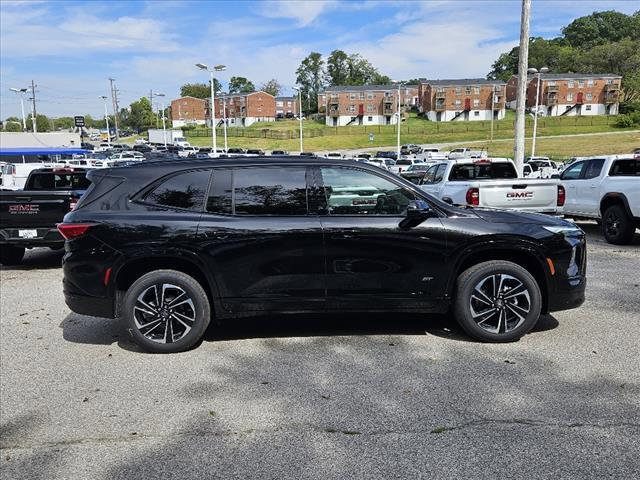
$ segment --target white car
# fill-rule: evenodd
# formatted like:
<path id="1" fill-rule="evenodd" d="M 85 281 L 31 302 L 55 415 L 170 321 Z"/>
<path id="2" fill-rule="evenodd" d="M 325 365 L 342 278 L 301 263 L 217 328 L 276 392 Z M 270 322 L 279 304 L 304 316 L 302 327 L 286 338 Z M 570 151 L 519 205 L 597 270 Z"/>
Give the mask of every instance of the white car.
<path id="1" fill-rule="evenodd" d="M 522 210 L 531 212 L 555 214 L 564 201 L 564 190 L 557 179 L 536 179 L 532 180 L 519 178 L 513 160 L 505 158 L 494 158 L 492 159 L 466 159 L 434 163 L 426 172 L 419 185 L 423 190 L 448 203 L 481 207 Z"/>
<path id="2" fill-rule="evenodd" d="M 476 150 L 466 147 L 459 147 L 461 148 L 456 148 L 450 151 L 447 157 L 449 159 L 477 158 L 487 158 L 487 152 L 483 150 Z"/>
<path id="3" fill-rule="evenodd" d="M 125 151 L 123 152 L 114 154 L 109 157 L 109 161 L 126 160 L 144 160 L 145 156 L 141 153 L 136 151 Z"/>
<path id="4" fill-rule="evenodd" d="M 199 151 L 198 147 L 190 146 L 179 146 L 177 152 L 178 156 L 183 157 L 187 157 L 191 155 L 194 155 L 199 152 Z"/>
<path id="5" fill-rule="evenodd" d="M 559 165 L 552 161 L 547 157 L 529 157 L 524 165 L 523 175 L 528 178 L 553 178 L 558 175 L 559 175 L 562 169 Z M 530 166 L 527 170 L 526 166 Z"/>
<path id="6" fill-rule="evenodd" d="M 410 166 L 415 164 L 424 163 L 422 159 L 402 157 L 400 159 L 395 161 L 395 165 L 389 166 L 389 171 L 396 174 L 399 174 L 404 171 Z"/>
<path id="7" fill-rule="evenodd" d="M 148 140 L 147 140 L 143 138 L 139 138 L 134 141 L 134 144 L 139 145 L 145 145 L 149 143 Z"/>
<path id="8" fill-rule="evenodd" d="M 343 155 L 339 152 L 329 152 L 321 156 L 328 159 L 342 159 L 343 157 Z"/>
<path id="9" fill-rule="evenodd" d="M 566 216 L 581 219 L 591 219 L 601 222 L 604 236 L 609 243 L 618 244 L 627 244 L 633 241 L 635 229 L 640 227 L 640 160 L 632 155 L 615 155 L 594 157 L 576 161 L 566 168 L 560 176 L 561 183 L 566 193 L 566 199 L 561 212 Z"/>
<path id="10" fill-rule="evenodd" d="M 103 142 L 98 145 L 99 146 L 94 147 L 94 152 L 105 152 L 111 150 L 112 146 L 111 144 L 106 142 Z"/>

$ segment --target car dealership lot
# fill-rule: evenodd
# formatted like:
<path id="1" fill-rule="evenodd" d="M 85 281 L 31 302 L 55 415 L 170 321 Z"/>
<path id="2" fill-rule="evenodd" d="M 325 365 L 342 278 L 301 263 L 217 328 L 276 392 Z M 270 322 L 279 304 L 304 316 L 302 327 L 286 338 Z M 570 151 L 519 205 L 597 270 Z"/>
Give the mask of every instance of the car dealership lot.
<path id="1" fill-rule="evenodd" d="M 189 352 L 170 355 L 143 354 L 132 344 L 122 323 L 71 314 L 62 299 L 60 253 L 44 250 L 29 252 L 22 267 L 2 268 L 0 293 L 1 419 L 0 439 L 2 472 L 9 478 L 127 478 L 142 477 L 289 478 L 490 477 L 630 478 L 640 476 L 640 356 L 640 235 L 631 246 L 607 245 L 595 223 L 581 223 L 589 235 L 587 300 L 581 308 L 543 317 L 534 331 L 515 344 L 472 343 L 446 318 L 409 315 L 283 316 L 238 321 L 209 331 L 203 344 Z"/>

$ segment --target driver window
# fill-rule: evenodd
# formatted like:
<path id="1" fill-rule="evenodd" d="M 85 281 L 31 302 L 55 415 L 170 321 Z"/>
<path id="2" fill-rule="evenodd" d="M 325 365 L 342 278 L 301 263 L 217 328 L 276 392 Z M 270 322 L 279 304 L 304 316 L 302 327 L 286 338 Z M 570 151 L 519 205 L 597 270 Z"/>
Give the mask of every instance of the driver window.
<path id="1" fill-rule="evenodd" d="M 434 183 L 434 180 L 437 168 L 437 165 L 435 165 L 429 168 L 428 168 L 423 179 L 422 183 L 425 184 L 430 184 Z"/>
<path id="2" fill-rule="evenodd" d="M 585 162 L 578 162 L 568 167 L 563 173 L 561 178 L 564 180 L 568 180 L 579 179 L 581 175 Z"/>
<path id="3" fill-rule="evenodd" d="M 320 167 L 324 190 L 324 197 L 325 205 L 320 207 L 320 214 L 343 215 L 405 215 L 409 202 L 416 199 L 414 193 L 407 189 L 390 181 L 369 172 L 349 168 L 331 167 Z"/>
<path id="4" fill-rule="evenodd" d="M 437 170 L 434 178 L 433 183 L 438 183 L 442 181 L 444 176 L 447 165 L 445 164 L 441 164 L 437 166 Z"/>

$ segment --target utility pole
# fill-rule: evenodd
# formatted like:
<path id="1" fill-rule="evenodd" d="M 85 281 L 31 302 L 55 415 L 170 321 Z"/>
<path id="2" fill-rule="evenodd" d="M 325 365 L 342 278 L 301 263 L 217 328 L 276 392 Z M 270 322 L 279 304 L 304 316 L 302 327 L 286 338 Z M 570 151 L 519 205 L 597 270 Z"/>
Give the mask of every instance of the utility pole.
<path id="1" fill-rule="evenodd" d="M 120 140 L 119 139 L 119 124 L 118 113 L 117 92 L 114 85 L 115 79 L 109 78 L 110 84 L 111 94 L 114 113 L 115 137 L 116 141 Z"/>
<path id="2" fill-rule="evenodd" d="M 531 4 L 531 0 L 522 0 L 521 24 L 518 67 L 517 97 L 516 104 L 515 134 L 514 151 L 514 159 L 519 178 L 523 174 L 523 170 L 525 150 L 525 116 L 528 60 L 529 34 L 529 24 Z"/>
<path id="3" fill-rule="evenodd" d="M 491 144 L 493 142 L 494 132 L 494 122 L 495 102 L 496 90 L 496 86 L 494 83 L 492 86 L 491 111 L 491 125 L 490 140 Z"/>
<path id="4" fill-rule="evenodd" d="M 36 105 L 35 84 L 33 79 L 31 83 L 32 97 L 32 128 L 34 133 L 37 133 L 37 121 L 36 123 L 37 115 Z"/>

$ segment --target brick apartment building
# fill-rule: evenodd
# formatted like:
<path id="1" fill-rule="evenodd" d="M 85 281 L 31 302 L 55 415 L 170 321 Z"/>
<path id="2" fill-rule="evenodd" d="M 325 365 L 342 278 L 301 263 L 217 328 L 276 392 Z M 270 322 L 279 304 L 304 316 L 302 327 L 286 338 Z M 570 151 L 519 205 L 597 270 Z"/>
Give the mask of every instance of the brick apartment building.
<path id="1" fill-rule="evenodd" d="M 397 123 L 397 107 L 398 90 L 397 86 L 389 85 L 363 85 L 359 86 L 338 86 L 328 87 L 318 94 L 318 111 L 325 114 L 325 123 L 329 126 L 364 125 L 388 125 Z M 401 110 L 404 116 L 407 110 L 414 105 L 417 97 L 417 86 L 402 86 L 401 91 Z"/>
<path id="2" fill-rule="evenodd" d="M 505 82 L 477 78 L 470 79 L 424 80 L 419 87 L 419 112 L 431 121 L 466 121 L 500 119 L 505 117 Z"/>
<path id="3" fill-rule="evenodd" d="M 218 126 L 223 125 L 223 105 L 226 101 L 226 116 L 228 120 L 228 126 L 246 127 L 258 121 L 265 122 L 275 121 L 276 113 L 276 101 L 275 97 L 263 91 L 259 91 L 243 94 L 219 94 L 215 100 L 215 113 Z"/>
<path id="4" fill-rule="evenodd" d="M 608 115 L 618 114 L 619 109 L 619 94 L 622 77 L 614 74 L 543 74 L 540 81 L 539 109 L 545 116 Z M 535 108 L 537 80 L 536 75 L 527 75 L 527 95 L 526 108 Z M 516 109 L 517 83 L 518 76 L 514 75 L 507 83 L 507 107 Z"/>
<path id="5" fill-rule="evenodd" d="M 188 125 L 205 125 L 209 116 L 209 101 L 190 96 L 186 96 L 172 100 L 170 108 L 172 124 L 175 127 L 182 127 Z"/>
<path id="6" fill-rule="evenodd" d="M 289 97 L 281 96 L 275 98 L 276 116 L 286 117 L 287 115 L 291 116 L 292 115 L 297 116 L 299 111 L 298 102 L 298 97 Z"/>

